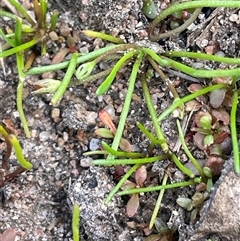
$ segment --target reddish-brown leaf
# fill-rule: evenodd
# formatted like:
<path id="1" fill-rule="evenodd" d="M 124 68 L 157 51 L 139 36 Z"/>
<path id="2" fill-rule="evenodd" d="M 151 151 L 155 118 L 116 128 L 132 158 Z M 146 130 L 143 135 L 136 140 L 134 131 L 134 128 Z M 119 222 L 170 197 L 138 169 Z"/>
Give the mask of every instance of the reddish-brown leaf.
<path id="1" fill-rule="evenodd" d="M 4 231 L 2 235 L 0 235 L 0 241 L 14 241 L 16 236 L 16 232 L 15 229 L 12 228 L 8 228 L 8 229 Z"/>
<path id="2" fill-rule="evenodd" d="M 137 211 L 137 210 L 139 206 L 139 198 L 138 194 L 133 194 L 129 200 L 127 204 L 127 214 L 129 217 L 133 217 Z"/>
<path id="3" fill-rule="evenodd" d="M 68 48 L 64 48 L 62 49 L 54 56 L 52 60 L 52 64 L 54 64 L 61 63 L 65 57 L 69 52 L 69 49 Z"/>
<path id="4" fill-rule="evenodd" d="M 221 132 L 214 135 L 214 143 L 219 144 L 221 144 L 229 135 L 229 133 L 225 132 Z"/>
<path id="5" fill-rule="evenodd" d="M 135 178 L 136 184 L 140 187 L 142 187 L 143 186 L 145 181 L 147 177 L 147 171 L 146 166 L 142 166 L 138 168 L 135 173 Z"/>
<path id="6" fill-rule="evenodd" d="M 192 93 L 195 92 L 196 92 L 203 88 L 202 85 L 194 83 L 195 84 L 191 84 L 188 88 L 188 91 Z"/>
<path id="7" fill-rule="evenodd" d="M 101 110 L 99 113 L 99 117 L 100 119 L 111 131 L 116 132 L 116 128 L 109 114 L 106 110 L 102 109 L 104 110 Z"/>

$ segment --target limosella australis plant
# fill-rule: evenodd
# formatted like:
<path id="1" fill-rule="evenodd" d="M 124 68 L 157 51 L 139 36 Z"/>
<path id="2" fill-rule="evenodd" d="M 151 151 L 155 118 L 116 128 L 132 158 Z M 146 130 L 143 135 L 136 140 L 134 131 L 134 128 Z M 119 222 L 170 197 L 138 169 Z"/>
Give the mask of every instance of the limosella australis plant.
<path id="1" fill-rule="evenodd" d="M 15 54 L 16 56 L 17 67 L 19 79 L 18 84 L 16 101 L 17 103 L 17 108 L 26 136 L 30 138 L 30 133 L 25 115 L 23 109 L 22 103 L 23 99 L 23 91 L 24 83 L 26 79 L 26 71 L 32 64 L 36 56 L 33 46 L 40 45 L 41 49 L 41 52 L 43 55 L 47 53 L 47 49 L 46 44 L 49 37 L 50 32 L 55 30 L 56 25 L 58 17 L 58 13 L 56 10 L 52 13 L 50 21 L 48 23 L 47 18 L 48 2 L 45 0 L 33 0 L 34 9 L 33 7 L 35 16 L 30 15 L 26 9 L 16 0 L 10 0 L 6 3 L 15 9 L 15 13 L 10 13 L 7 11 L 0 9 L 0 16 L 8 18 L 15 22 L 15 29 L 9 29 L 5 31 L 0 28 L 0 37 L 4 39 L 5 43 L 1 45 L 0 59 Z M 33 50 L 29 53 L 25 59 L 26 50 L 31 49 Z"/>
<path id="2" fill-rule="evenodd" d="M 140 43 L 125 43 L 119 38 L 103 33 L 86 30 L 81 33 L 89 37 L 98 38 L 112 42 L 113 44 L 83 55 L 74 52 L 70 60 L 49 66 L 35 67 L 23 72 L 23 59 L 17 71 L 26 75 L 33 75 L 63 69 L 67 69 L 64 80 L 46 79 L 41 80 L 36 83 L 38 88 L 36 93 L 54 93 L 50 104 L 55 105 L 60 101 L 74 74 L 79 81 L 78 85 L 106 77 L 97 89 L 96 94 L 103 95 L 112 84 L 118 71 L 128 64 L 132 62 L 132 70 L 129 78 L 127 92 L 117 129 L 110 133 L 114 138 L 110 147 L 106 142 L 102 142 L 103 154 L 109 153 L 105 159 L 92 160 L 89 165 L 132 165 L 106 199 L 107 204 L 115 194 L 122 195 L 132 195 L 146 192 L 159 191 L 158 204 L 160 204 L 165 190 L 173 188 L 196 185 L 197 193 L 211 189 L 213 172 L 210 167 L 202 167 L 190 152 L 184 137 L 184 132 L 180 121 L 184 116 L 184 110 L 187 103 L 204 95 L 214 93 L 232 93 L 230 120 L 231 137 L 233 145 L 234 163 L 235 171 L 240 174 L 240 164 L 236 125 L 236 115 L 238 100 L 238 91 L 236 83 L 240 74 L 240 68 L 218 69 L 214 70 L 196 69 L 186 65 L 175 59 L 183 57 L 204 60 L 208 60 L 231 65 L 240 65 L 240 58 L 231 58 L 201 53 L 181 51 L 169 51 L 162 53 L 158 53 L 147 44 Z M 240 8 L 240 1 L 210 1 L 205 0 L 187 1 L 178 1 L 171 4 L 168 8 L 157 15 L 153 2 L 146 0 L 144 4 L 144 12 L 148 11 L 147 16 L 154 19 L 149 29 L 149 41 L 156 41 L 166 38 L 184 31 L 197 17 L 202 7 L 225 7 Z M 153 123 L 154 132 L 148 131 L 141 123 L 137 123 L 139 128 L 150 141 L 149 150 L 147 154 L 123 151 L 118 150 L 130 107 L 131 101 L 138 75 L 140 75 L 143 93 L 150 117 Z M 177 183 L 167 184 L 168 176 L 167 172 L 162 181 L 162 185 L 145 187 L 143 182 L 139 187 L 128 190 L 119 191 L 131 175 L 143 165 L 167 159 L 171 159 L 178 169 L 186 175 L 187 180 Z M 181 98 L 178 94 L 168 77 L 163 72 L 164 67 L 174 69 L 196 78 L 232 77 L 231 84 L 223 83 L 213 83 Z M 147 74 L 149 68 L 157 72 L 169 89 L 174 97 L 173 103 L 158 116 L 157 112 L 161 111 L 154 108 L 148 87 Z M 169 114 L 173 114 L 176 119 L 181 145 L 192 164 L 193 168 L 183 165 L 174 151 L 170 149 L 168 142 L 161 127 L 161 123 Z M 199 125 L 192 131 L 205 134 L 203 143 L 208 149 L 214 144 L 219 144 L 213 136 L 222 132 L 221 128 L 213 126 L 212 118 L 213 114 L 211 110 L 210 117 L 206 114 L 199 119 Z M 5 57 L 15 53 L 20 54 L 22 49 L 13 45 L 31 48 L 24 45 L 21 34 L 16 29 L 14 35 L 1 34 L 14 51 L 5 50 L 1 53 L 0 57 Z M 180 25 L 165 33 L 156 33 L 157 25 L 168 16 L 174 17 Z M 103 60 L 117 61 L 113 67 L 100 73 L 92 74 L 95 67 Z M 196 208 L 194 216 L 198 212 L 203 200 L 202 195 L 196 194 L 202 200 L 192 200 L 186 205 L 179 201 L 180 204 L 190 210 L 188 204 Z M 153 228 L 160 205 L 156 206 L 149 228 Z M 152 151 L 156 145 L 162 149 L 163 154 L 152 156 Z M 188 18 L 178 21 L 183 11 L 187 11 Z M 15 17 L 17 29 L 22 29 L 21 22 Z M 32 41 L 36 42 L 35 37 Z"/>

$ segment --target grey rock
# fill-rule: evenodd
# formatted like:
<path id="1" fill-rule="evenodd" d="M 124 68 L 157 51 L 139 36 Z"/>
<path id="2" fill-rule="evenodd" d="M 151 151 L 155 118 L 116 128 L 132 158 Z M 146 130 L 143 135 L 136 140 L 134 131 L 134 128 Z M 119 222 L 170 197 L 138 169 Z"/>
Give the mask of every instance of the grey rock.
<path id="1" fill-rule="evenodd" d="M 184 230 L 180 230 L 180 234 L 183 234 L 180 240 L 199 241 L 205 241 L 211 239 L 215 241 L 220 240 L 233 241 L 240 241 L 240 217 L 239 213 L 240 207 L 240 178 L 235 172 L 233 168 L 233 160 L 231 159 L 227 161 L 227 162 L 221 176 L 214 186 L 210 198 L 204 206 L 201 212 L 201 217 L 199 221 L 195 225 L 187 227 L 188 228 Z"/>

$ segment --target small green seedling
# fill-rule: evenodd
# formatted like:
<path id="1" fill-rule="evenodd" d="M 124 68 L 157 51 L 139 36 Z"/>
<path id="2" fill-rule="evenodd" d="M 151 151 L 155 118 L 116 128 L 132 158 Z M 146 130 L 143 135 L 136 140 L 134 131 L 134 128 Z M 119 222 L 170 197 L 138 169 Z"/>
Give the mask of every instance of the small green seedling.
<path id="1" fill-rule="evenodd" d="M 79 232 L 80 228 L 80 208 L 78 204 L 76 202 L 73 207 L 72 218 L 72 229 L 73 237 L 73 241 L 80 241 L 80 236 Z"/>
<path id="2" fill-rule="evenodd" d="M 11 180 L 21 173 L 27 170 L 30 170 L 33 166 L 31 163 L 24 158 L 23 152 L 19 142 L 16 136 L 12 134 L 8 134 L 8 133 L 2 125 L 0 125 L 0 134 L 4 139 L 6 143 L 7 147 L 7 151 L 2 161 L 2 167 L 6 172 L 9 168 L 9 165 L 7 160 L 8 160 L 11 154 L 12 148 L 14 149 L 17 160 L 18 161 L 20 165 L 14 172 L 7 174 L 4 176 L 0 177 L 0 180 L 4 180 L 2 181 L 0 181 L 0 187 L 4 186 L 4 183 Z"/>

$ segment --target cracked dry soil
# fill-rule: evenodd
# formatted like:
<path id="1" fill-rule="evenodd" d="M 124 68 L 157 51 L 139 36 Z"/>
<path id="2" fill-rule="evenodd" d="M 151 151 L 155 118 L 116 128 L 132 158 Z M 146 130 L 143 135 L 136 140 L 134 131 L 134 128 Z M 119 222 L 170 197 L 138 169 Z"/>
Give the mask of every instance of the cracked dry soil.
<path id="1" fill-rule="evenodd" d="M 6 183 L 4 189 L 6 196 L 5 202 L 0 209 L 0 233 L 9 228 L 14 228 L 17 235 L 15 241 L 60 240 L 64 241 L 72 240 L 71 225 L 71 213 L 72 203 L 77 201 L 81 207 L 81 240 L 97 241 L 112 240 L 128 241 L 132 240 L 136 241 L 145 240 L 144 225 L 149 222 L 158 194 L 150 193 L 141 196 L 139 210 L 133 218 L 129 218 L 126 214 L 126 204 L 128 197 L 114 197 L 108 207 L 103 204 L 104 199 L 114 185 L 113 177 L 114 169 L 110 168 L 96 167 L 84 168 L 79 165 L 84 152 L 98 148 L 100 141 L 93 133 L 96 128 L 102 125 L 98 118 L 98 111 L 105 108 L 112 114 L 113 120 L 117 125 L 126 91 L 128 78 L 130 71 L 127 67 L 117 75 L 117 79 L 106 95 L 97 98 L 94 93 L 101 80 L 85 86 L 81 85 L 69 88 L 60 104 L 54 107 L 49 105 L 50 95 L 37 96 L 31 93 L 31 89 L 26 85 L 24 95 L 24 110 L 28 120 L 32 135 L 31 139 L 27 139 L 23 132 L 16 108 L 15 99 L 18 80 L 15 57 L 5 58 L 6 76 L 0 68 L 0 112 L 1 122 L 10 124 L 13 132 L 17 134 L 23 148 L 26 158 L 34 164 L 33 169 L 20 175 L 10 183 Z M 82 37 L 79 30 L 88 29 L 103 31 L 119 36 L 128 42 L 145 41 L 147 45 L 151 44 L 143 38 L 149 23 L 141 11 L 142 1 L 132 0 L 127 1 L 123 0 L 86 0 L 76 1 L 50 0 L 50 12 L 57 8 L 60 12 L 58 32 L 64 36 L 71 35 L 76 37 L 78 50 L 83 53 L 104 46 L 105 42 L 98 40 L 90 40 Z M 233 173 L 230 159 L 226 165 L 226 171 L 217 183 L 200 221 L 196 226 L 188 226 L 189 214 L 176 205 L 176 198 L 180 196 L 187 196 L 193 193 L 192 188 L 186 188 L 170 190 L 165 193 L 159 217 L 170 226 L 175 225 L 179 228 L 173 240 L 206 240 L 210 238 L 214 240 L 240 240 L 239 201 L 239 178 Z M 165 40 L 158 43 L 161 49 L 180 49 L 196 51 L 204 51 L 206 47 L 217 44 L 222 54 L 231 57 L 239 57 L 239 36 L 240 30 L 238 9 L 220 9 L 204 10 L 192 26 L 181 34 Z M 146 150 L 148 143 L 146 139 L 136 127 L 136 120 L 151 128 L 151 124 L 143 98 L 139 80 L 136 85 L 135 95 L 127 121 L 124 135 L 134 146 L 135 150 Z M 150 85 L 150 91 L 155 105 L 158 109 L 159 113 L 171 103 L 172 99 L 160 79 L 156 77 Z M 177 131 L 173 120 L 169 117 L 161 124 L 171 146 L 175 146 Z M 66 43 L 56 44 L 49 42 L 49 55 L 37 58 L 35 65 L 50 64 L 53 56 L 59 49 L 64 47 Z M 176 87 L 180 97 L 184 95 L 190 82 L 167 71 L 170 78 L 178 83 Z M 160 183 L 165 169 L 169 162 L 156 163 L 148 167 L 152 172 L 157 173 L 155 182 Z M 211 68 L 216 67 L 210 63 L 197 60 L 189 65 Z M 17 167 L 16 157 L 12 154 L 9 161 L 12 170 Z M 1 28 L 8 26 L 12 27 L 12 23 L 6 19 L 0 19 Z M 157 5 L 160 10 L 169 1 L 157 1 Z M 54 78 L 61 79 L 64 75 L 64 71 L 57 71 Z M 5 144 L 0 140 L 0 154 L 4 154 Z M 193 152 L 201 159 L 205 156 L 193 148 Z M 181 180 L 182 175 L 175 175 L 172 182 Z M 34 81 L 42 76 L 30 76 L 29 80 Z M 23 1 L 23 4 L 31 4 L 31 1 Z M 226 202 L 217 202 L 220 198 Z M 100 68 L 105 69 L 104 62 Z"/>

